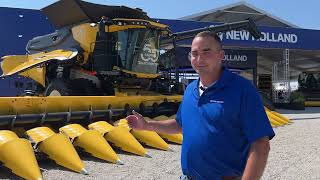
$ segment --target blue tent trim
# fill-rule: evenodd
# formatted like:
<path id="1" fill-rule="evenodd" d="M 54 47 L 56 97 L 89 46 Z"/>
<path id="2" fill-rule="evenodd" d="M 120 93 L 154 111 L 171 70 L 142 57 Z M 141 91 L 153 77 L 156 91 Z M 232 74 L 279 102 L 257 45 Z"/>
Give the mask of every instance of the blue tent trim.
<path id="1" fill-rule="evenodd" d="M 290 49 L 313 50 L 320 50 L 320 30 L 313 30 L 305 29 L 291 28 L 271 27 L 259 26 L 258 28 L 262 33 L 263 37 L 258 40 L 254 39 L 247 31 L 231 31 L 220 35 L 224 46 L 237 46 L 243 48 L 268 48 L 275 49 L 273 48 Z M 167 24 L 171 28 L 172 32 L 177 32 L 189 30 L 197 28 L 207 27 L 217 25 L 222 23 L 206 22 L 191 21 L 183 20 L 179 20 L 159 19 L 159 23 Z M 178 43 L 178 44 L 189 45 L 191 44 L 191 40 L 187 40 Z"/>

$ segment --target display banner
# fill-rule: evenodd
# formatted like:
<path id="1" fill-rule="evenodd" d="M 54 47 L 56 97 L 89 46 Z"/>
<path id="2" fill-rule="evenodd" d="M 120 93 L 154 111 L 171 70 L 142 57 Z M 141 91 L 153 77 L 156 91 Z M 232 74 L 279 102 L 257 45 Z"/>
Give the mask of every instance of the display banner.
<path id="1" fill-rule="evenodd" d="M 251 69 L 256 68 L 257 64 L 257 52 L 254 50 L 240 50 L 224 49 L 225 53 L 223 61 L 223 65 L 226 67 L 233 69 Z M 188 47 L 179 47 L 177 48 L 176 49 L 176 64 L 174 64 L 178 67 L 189 67 L 191 66 L 190 61 L 188 57 L 189 51 L 190 53 L 190 48 Z"/>
<path id="2" fill-rule="evenodd" d="M 320 50 L 320 30 L 301 29 L 295 28 L 268 27 L 263 26 L 259 26 L 258 29 L 262 32 L 262 37 L 259 39 L 254 39 L 248 31 L 230 31 L 225 33 L 221 33 L 220 36 L 224 46 L 234 46 L 250 48 L 272 48 L 291 49 L 314 50 Z M 190 30 L 198 28 L 208 27 L 221 24 L 222 23 L 204 22 L 193 21 L 177 20 L 173 20 L 161 19 L 160 22 L 166 24 L 171 28 L 172 32 L 178 32 Z M 178 42 L 178 44 L 183 45 L 191 45 L 192 39 Z"/>

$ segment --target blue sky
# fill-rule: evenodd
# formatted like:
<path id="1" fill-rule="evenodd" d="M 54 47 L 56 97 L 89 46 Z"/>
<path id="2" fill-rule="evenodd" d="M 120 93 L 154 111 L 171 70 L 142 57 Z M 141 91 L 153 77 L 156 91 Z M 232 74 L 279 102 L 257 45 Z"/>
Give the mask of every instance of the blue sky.
<path id="1" fill-rule="evenodd" d="M 150 17 L 157 18 L 176 19 L 185 16 L 216 8 L 238 2 L 240 0 L 112 0 L 114 1 L 106 0 L 85 0 L 87 1 L 100 4 L 115 5 L 124 5 L 130 7 L 138 7 L 147 12 Z M 320 0 L 246 0 L 246 2 L 279 18 L 305 29 L 315 29 L 320 30 Z M 0 0 L 0 7 L 11 7 L 33 9 L 39 9 L 57 1 L 55 0 Z"/>

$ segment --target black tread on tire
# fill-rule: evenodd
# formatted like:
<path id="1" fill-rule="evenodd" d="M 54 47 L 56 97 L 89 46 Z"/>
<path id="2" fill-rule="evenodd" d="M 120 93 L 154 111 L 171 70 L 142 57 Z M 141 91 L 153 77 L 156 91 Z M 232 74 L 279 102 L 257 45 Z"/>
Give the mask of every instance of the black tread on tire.
<path id="1" fill-rule="evenodd" d="M 76 79 L 72 80 L 71 85 L 72 83 L 73 92 L 74 94 L 72 95 L 85 96 L 95 96 L 102 95 L 101 91 L 100 90 L 96 88 L 96 86 L 92 81 L 85 79 L 79 78 L 81 79 Z"/>
<path id="2" fill-rule="evenodd" d="M 72 86 L 70 82 L 71 81 L 69 81 L 59 78 L 52 80 L 51 82 L 47 87 L 44 94 L 46 96 L 52 96 L 52 92 L 55 91 L 57 91 L 62 96 L 69 96 L 73 94 L 72 90 Z"/>

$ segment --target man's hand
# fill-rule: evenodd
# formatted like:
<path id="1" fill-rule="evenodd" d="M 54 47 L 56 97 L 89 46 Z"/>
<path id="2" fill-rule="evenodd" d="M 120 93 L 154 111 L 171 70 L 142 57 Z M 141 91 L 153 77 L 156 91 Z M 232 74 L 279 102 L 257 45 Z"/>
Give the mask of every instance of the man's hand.
<path id="1" fill-rule="evenodd" d="M 133 114 L 134 115 L 130 115 L 126 117 L 126 118 L 128 122 L 129 127 L 137 130 L 147 130 L 148 126 L 148 123 L 141 114 L 138 113 L 133 110 L 132 112 Z"/>
<path id="2" fill-rule="evenodd" d="M 171 119 L 162 121 L 146 121 L 143 116 L 138 113 L 134 111 L 132 111 L 133 115 L 130 115 L 126 117 L 129 127 L 138 130 L 145 130 L 154 131 L 162 133 L 171 134 L 181 133 L 182 130 L 178 123 L 177 123 L 175 119 Z"/>

